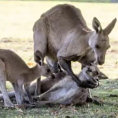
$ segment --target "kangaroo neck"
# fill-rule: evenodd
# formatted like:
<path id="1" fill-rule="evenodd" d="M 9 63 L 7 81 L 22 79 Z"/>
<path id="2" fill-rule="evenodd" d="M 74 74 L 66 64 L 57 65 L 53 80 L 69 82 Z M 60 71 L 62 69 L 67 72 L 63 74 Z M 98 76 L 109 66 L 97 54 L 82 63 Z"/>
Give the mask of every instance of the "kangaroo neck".
<path id="1" fill-rule="evenodd" d="M 41 68 L 37 65 L 33 66 L 35 67 L 30 68 L 30 72 L 31 72 L 33 78 L 37 78 L 37 77 L 41 76 Z"/>
<path id="2" fill-rule="evenodd" d="M 88 32 L 86 36 L 85 41 L 87 44 L 87 52 L 90 51 L 91 51 L 91 47 L 89 45 L 89 41 L 91 36 L 93 35 L 94 31 L 89 31 L 91 32 Z"/>
<path id="3" fill-rule="evenodd" d="M 94 62 L 95 59 L 94 52 L 90 46 L 89 47 L 89 42 L 90 38 L 93 34 L 95 32 L 91 31 L 87 34 L 85 41 L 86 39 L 87 46 L 84 56 L 78 61 L 84 65 L 87 65 L 93 62 Z"/>

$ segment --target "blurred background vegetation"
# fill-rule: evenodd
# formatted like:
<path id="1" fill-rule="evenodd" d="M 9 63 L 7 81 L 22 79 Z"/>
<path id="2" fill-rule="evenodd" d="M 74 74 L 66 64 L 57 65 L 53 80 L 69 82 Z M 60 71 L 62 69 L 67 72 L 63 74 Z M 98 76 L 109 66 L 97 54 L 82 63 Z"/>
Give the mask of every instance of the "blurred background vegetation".
<path id="1" fill-rule="evenodd" d="M 106 3 L 118 3 L 118 0 L 20 0 L 21 1 L 65 1 L 78 2 L 90 2 L 103 3 L 101 2 Z M 6 1 L 11 1 L 9 0 L 3 0 Z M 4 1 L 2 0 L 0 0 L 0 1 Z M 19 1 L 17 0 L 15 0 L 17 1 Z"/>

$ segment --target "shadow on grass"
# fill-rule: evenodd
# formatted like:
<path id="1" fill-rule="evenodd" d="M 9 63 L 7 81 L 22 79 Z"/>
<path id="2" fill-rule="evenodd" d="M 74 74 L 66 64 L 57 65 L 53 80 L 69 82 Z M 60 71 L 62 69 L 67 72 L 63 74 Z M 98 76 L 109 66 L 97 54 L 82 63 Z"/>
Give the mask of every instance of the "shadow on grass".
<path id="1" fill-rule="evenodd" d="M 118 79 L 114 80 L 102 80 L 100 83 L 100 87 L 99 87 L 95 89 L 91 90 L 92 94 L 92 96 L 96 96 L 100 98 L 99 99 L 103 101 L 105 103 L 101 106 L 100 106 L 90 103 L 92 104 L 88 104 L 81 106 L 77 107 L 73 106 L 61 107 L 60 106 L 48 107 L 49 106 L 45 107 L 38 108 L 23 110 L 24 111 L 18 110 L 7 110 L 0 108 L 0 118 L 79 118 L 77 117 L 84 118 L 116 118 L 118 115 Z"/>

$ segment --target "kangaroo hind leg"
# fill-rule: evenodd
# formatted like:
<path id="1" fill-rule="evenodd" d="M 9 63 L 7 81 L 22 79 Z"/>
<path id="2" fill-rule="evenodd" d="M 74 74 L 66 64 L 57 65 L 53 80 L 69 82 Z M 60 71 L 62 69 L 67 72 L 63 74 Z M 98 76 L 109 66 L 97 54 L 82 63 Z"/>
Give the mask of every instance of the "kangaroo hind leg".
<path id="1" fill-rule="evenodd" d="M 3 95 L 4 102 L 4 106 L 7 107 L 14 107 L 14 106 L 9 97 L 6 89 L 6 80 L 7 80 L 5 68 L 5 64 L 0 58 L 0 89 Z"/>
<path id="2" fill-rule="evenodd" d="M 12 83 L 13 87 L 14 87 L 16 100 L 18 105 L 20 105 L 24 104 L 25 92 L 24 94 L 23 86 L 23 82 L 22 81 L 18 81 L 14 83 Z"/>

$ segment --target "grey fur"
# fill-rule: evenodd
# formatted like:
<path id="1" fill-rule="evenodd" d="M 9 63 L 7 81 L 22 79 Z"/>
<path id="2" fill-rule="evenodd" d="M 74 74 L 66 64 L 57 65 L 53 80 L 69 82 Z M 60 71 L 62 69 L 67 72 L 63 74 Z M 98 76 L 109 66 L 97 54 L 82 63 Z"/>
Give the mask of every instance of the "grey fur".
<path id="1" fill-rule="evenodd" d="M 73 80 L 71 76 L 67 75 L 66 75 L 61 79 L 59 80 L 61 81 L 56 80 L 59 82 L 54 83 L 49 89 L 38 97 L 40 101 L 47 101 L 47 103 L 60 104 L 66 104 L 64 105 L 71 104 L 82 104 L 86 103 L 86 101 L 89 96 L 89 89 L 87 88 L 78 87 L 78 86 Z M 99 84 L 99 72 L 100 72 L 96 66 L 87 66 L 83 68 L 81 72 L 78 76 L 78 80 L 79 78 L 81 82 L 83 82 L 89 80 L 94 81 L 94 85 L 96 88 Z"/>

